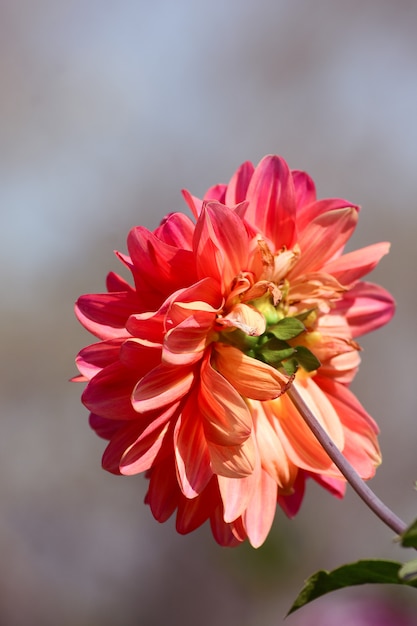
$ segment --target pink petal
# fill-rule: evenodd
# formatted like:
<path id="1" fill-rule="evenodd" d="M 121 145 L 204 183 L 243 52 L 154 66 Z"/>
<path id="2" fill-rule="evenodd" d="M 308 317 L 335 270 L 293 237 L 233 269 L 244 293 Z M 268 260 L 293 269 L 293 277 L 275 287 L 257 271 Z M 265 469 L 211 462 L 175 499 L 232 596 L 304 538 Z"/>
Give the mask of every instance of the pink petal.
<path id="1" fill-rule="evenodd" d="M 343 255 L 327 263 L 321 270 L 333 275 L 338 281 L 344 285 L 348 285 L 357 280 L 368 273 L 373 270 L 383 256 L 389 252 L 390 244 L 386 242 L 381 242 Z"/>
<path id="2" fill-rule="evenodd" d="M 291 170 L 294 185 L 296 202 L 297 212 L 297 227 L 298 225 L 298 219 L 303 207 L 315 202 L 316 198 L 316 190 L 314 181 L 306 172 L 297 170 Z"/>
<path id="3" fill-rule="evenodd" d="M 182 194 L 184 198 L 194 217 L 198 219 L 202 207 L 203 201 L 198 198 L 194 196 L 187 190 L 183 189 Z"/>
<path id="4" fill-rule="evenodd" d="M 226 523 L 231 523 L 243 515 L 252 498 L 257 485 L 257 480 L 256 473 L 254 471 L 246 477 L 240 478 L 226 477 L 219 475 L 218 480 L 219 487 L 224 510 L 223 514 L 223 518 Z M 259 463 L 258 459 L 258 465 L 257 472 L 260 473 Z"/>
<path id="5" fill-rule="evenodd" d="M 277 397 L 283 393 L 291 382 L 291 378 L 269 365 L 246 355 L 236 348 L 227 344 L 215 343 L 215 365 L 220 372 L 242 396 L 256 400 L 271 400 Z"/>
<path id="6" fill-rule="evenodd" d="M 307 473 L 313 480 L 328 491 L 334 496 L 338 498 L 343 498 L 345 494 L 346 490 L 346 481 L 343 477 L 339 478 L 334 478 L 329 476 L 317 474 L 311 474 Z"/>
<path id="7" fill-rule="evenodd" d="M 160 408 L 177 401 L 188 393 L 194 380 L 194 371 L 188 367 L 174 367 L 162 364 L 154 368 L 139 381 L 135 387 L 132 394 L 132 403 L 136 412 L 144 412 Z"/>
<path id="8" fill-rule="evenodd" d="M 241 165 L 232 177 L 227 187 L 225 198 L 225 204 L 228 206 L 233 206 L 246 200 L 247 190 L 254 171 L 254 167 L 251 162 L 247 161 Z"/>
<path id="9" fill-rule="evenodd" d="M 324 212 L 311 222 L 300 235 L 298 241 L 301 251 L 301 255 L 299 260 L 290 273 L 289 280 L 308 272 L 313 272 L 318 270 L 330 260 L 337 252 L 341 250 L 354 231 L 357 221 L 357 213 L 356 209 L 352 207 Z"/>
<path id="10" fill-rule="evenodd" d="M 353 208 L 358 212 L 360 208 L 345 199 L 339 198 L 326 198 L 324 199 L 316 200 L 310 203 L 297 208 L 297 229 L 299 235 L 307 228 L 309 224 L 322 214 L 337 210 L 349 208 Z"/>
<path id="11" fill-rule="evenodd" d="M 361 359 L 358 351 L 351 351 L 340 354 L 338 354 L 322 363 L 319 369 L 320 376 L 336 380 L 339 382 L 347 385 L 351 383 L 355 376 L 360 364 Z"/>
<path id="12" fill-rule="evenodd" d="M 159 227 L 154 231 L 154 235 L 159 239 L 168 245 L 186 250 L 192 250 L 193 235 L 195 226 L 188 216 L 182 213 L 172 213 L 165 216 Z"/>
<path id="13" fill-rule="evenodd" d="M 372 283 L 360 282 L 347 292 L 344 295 L 341 301 L 336 304 L 336 312 L 346 316 L 347 321 L 350 327 L 353 337 L 357 337 L 377 329 L 390 321 L 394 314 L 395 310 L 395 300 L 386 290 L 379 286 Z"/>
<path id="14" fill-rule="evenodd" d="M 205 202 L 209 202 L 213 201 L 218 202 L 225 204 L 226 184 L 217 184 L 208 189 L 208 190 L 205 194 L 203 199 Z"/>
<path id="15" fill-rule="evenodd" d="M 256 226 L 258 230 L 274 243 L 276 251 L 283 247 L 292 248 L 295 242 L 295 221 L 296 217 L 295 194 L 293 179 L 287 164 L 281 157 L 271 155 L 263 158 L 255 169 L 248 188 L 246 198 L 249 202 L 249 207 L 246 214 L 246 219 L 251 223 Z"/>
<path id="16" fill-rule="evenodd" d="M 219 203 L 210 202 L 204 205 L 196 225 L 194 247 L 197 258 L 197 270 L 200 277 L 212 276 L 222 284 L 223 290 L 229 287 L 236 276 L 247 269 L 248 257 L 248 235 L 241 219 L 229 208 Z"/>
<path id="17" fill-rule="evenodd" d="M 352 392 L 345 386 L 337 382 L 320 377 L 318 384 L 325 391 L 336 410 L 344 427 L 345 435 L 345 444 L 343 453 L 363 479 L 369 479 L 374 475 L 376 466 L 381 462 L 381 456 L 377 439 L 377 435 L 379 430 L 375 422 L 365 410 Z"/>
<path id="18" fill-rule="evenodd" d="M 271 528 L 275 515 L 277 500 L 277 483 L 262 469 L 259 473 L 257 483 L 253 495 L 243 516 L 243 522 L 251 545 L 255 548 L 260 547 L 264 542 Z"/>

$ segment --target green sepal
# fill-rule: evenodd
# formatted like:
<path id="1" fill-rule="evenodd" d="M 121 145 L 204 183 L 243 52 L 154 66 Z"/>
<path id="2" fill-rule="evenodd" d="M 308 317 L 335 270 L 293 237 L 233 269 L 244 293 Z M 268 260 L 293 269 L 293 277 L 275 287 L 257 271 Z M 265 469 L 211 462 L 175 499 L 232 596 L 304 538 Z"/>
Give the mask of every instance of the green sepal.
<path id="1" fill-rule="evenodd" d="M 309 349 L 304 346 L 296 346 L 296 353 L 295 357 L 300 365 L 308 372 L 316 370 L 320 367 L 321 363 L 313 353 Z"/>
<path id="2" fill-rule="evenodd" d="M 407 580 L 400 578 L 400 572 L 403 567 L 401 563 L 386 560 L 370 559 L 344 565 L 330 572 L 323 570 L 318 571 L 309 578 L 290 609 L 288 615 L 312 601 L 330 592 L 338 590 L 347 587 L 369 583 L 406 585 L 416 587 L 417 581 L 413 580 Z"/>
<path id="3" fill-rule="evenodd" d="M 293 317 L 303 322 L 313 313 L 317 310 L 315 308 L 311 308 L 296 315 Z"/>
<path id="4" fill-rule="evenodd" d="M 297 350 L 284 341 L 281 341 L 273 338 L 268 341 L 257 351 L 258 353 L 266 363 L 273 365 L 280 364 L 282 360 L 291 357 Z"/>
<path id="5" fill-rule="evenodd" d="M 298 362 L 296 358 L 289 358 L 282 362 L 282 367 L 287 375 L 289 376 L 293 376 L 297 371 L 299 366 Z"/>
<path id="6" fill-rule="evenodd" d="M 295 317 L 287 317 L 280 320 L 277 324 L 268 327 L 267 332 L 270 333 L 277 339 L 286 341 L 294 338 L 306 330 L 304 324 L 300 320 Z"/>

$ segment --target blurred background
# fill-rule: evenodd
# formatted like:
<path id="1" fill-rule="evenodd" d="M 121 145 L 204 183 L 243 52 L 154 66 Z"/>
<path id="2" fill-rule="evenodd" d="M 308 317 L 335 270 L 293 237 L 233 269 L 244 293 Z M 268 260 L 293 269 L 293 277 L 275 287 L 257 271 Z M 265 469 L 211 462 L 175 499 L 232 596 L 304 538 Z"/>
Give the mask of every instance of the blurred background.
<path id="1" fill-rule="evenodd" d="M 410 0 L 277 0 L 145 1 L 75 0 L 7 0 L 0 5 L 0 172 L 1 240 L 0 253 L 2 345 L 0 471 L 0 626 L 190 625 L 267 626 L 281 623 L 304 579 L 318 569 L 328 569 L 362 557 L 413 558 L 393 543 L 392 533 L 370 513 L 351 490 L 341 502 L 311 483 L 300 514 L 291 522 L 279 511 L 272 534 L 262 549 L 217 547 L 207 526 L 186 537 L 176 535 L 173 520 L 159 526 L 143 503 L 147 483 L 142 476 L 121 479 L 104 472 L 100 465 L 105 443 L 90 432 L 80 397 L 83 386 L 67 383 L 75 373 L 74 356 L 93 339 L 75 321 L 72 304 L 81 293 L 103 291 L 106 272 L 120 269 L 112 250 L 125 251 L 126 232 L 137 223 L 153 229 L 168 211 L 186 210 L 179 191 L 185 186 L 198 196 L 215 182 L 227 182 L 239 164 L 272 153 L 282 154 L 292 168 L 307 170 L 317 183 L 319 197 L 344 196 L 363 207 L 352 247 L 390 240 L 392 249 L 371 278 L 393 292 L 399 306 L 393 323 L 363 340 L 363 364 L 353 388 L 368 411 L 379 421 L 384 462 L 372 483 L 373 489 L 409 523 L 417 516 L 417 500 L 413 485 L 417 477 L 416 369 L 417 159 L 417 3 Z M 414 590 L 366 586 L 328 596 L 288 618 L 287 626 L 380 625 L 410 626 L 417 624 L 417 596 Z"/>

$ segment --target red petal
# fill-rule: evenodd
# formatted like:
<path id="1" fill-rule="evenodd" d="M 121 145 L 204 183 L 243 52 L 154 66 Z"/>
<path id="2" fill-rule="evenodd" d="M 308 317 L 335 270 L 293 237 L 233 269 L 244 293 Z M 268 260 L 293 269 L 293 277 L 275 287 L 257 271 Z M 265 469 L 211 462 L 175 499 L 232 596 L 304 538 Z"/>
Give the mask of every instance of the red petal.
<path id="1" fill-rule="evenodd" d="M 211 276 L 220 282 L 224 289 L 229 288 L 234 278 L 241 272 L 247 270 L 248 258 L 248 235 L 242 220 L 234 211 L 219 203 L 211 202 L 204 205 L 196 226 L 194 244 L 197 260 L 197 270 L 200 277 Z"/>
<path id="2" fill-rule="evenodd" d="M 136 419 L 137 415 L 132 406 L 131 397 L 132 391 L 138 379 L 138 374 L 118 363 L 115 363 L 106 367 L 91 380 L 84 391 L 82 397 L 82 401 L 89 410 L 99 415 L 113 419 L 123 420 Z"/>
<path id="3" fill-rule="evenodd" d="M 198 497 L 191 499 L 181 496 L 178 507 L 176 522 L 176 531 L 182 534 L 191 532 L 203 524 L 209 518 L 213 511 L 219 504 L 219 497 L 218 490 L 214 477 L 204 490 Z"/>
<path id="4" fill-rule="evenodd" d="M 183 494 L 188 498 L 193 498 L 199 495 L 207 485 L 213 475 L 210 462 L 210 457 L 205 437 L 198 405 L 191 396 L 187 402 L 183 410 L 180 418 L 177 422 L 174 434 L 174 447 L 175 451 L 178 480 Z"/>
<path id="5" fill-rule="evenodd" d="M 149 487 L 145 499 L 145 503 L 149 505 L 153 515 L 158 522 L 165 522 L 173 514 L 179 503 L 182 496 L 177 480 L 174 459 L 172 454 L 153 467 L 149 472 L 150 480 Z"/>
<path id="6" fill-rule="evenodd" d="M 109 440 L 121 429 L 124 428 L 125 422 L 120 420 L 115 420 L 108 418 L 102 417 L 98 415 L 91 413 L 89 417 L 89 423 L 91 428 L 95 431 L 98 436 L 103 438 Z"/>
<path id="7" fill-rule="evenodd" d="M 145 228 L 138 226 L 131 230 L 128 237 L 128 248 L 133 263 L 136 269 L 135 280 L 138 293 L 150 291 L 165 297 L 180 288 L 195 281 L 195 270 L 193 254 L 190 250 L 186 250 L 166 244 Z M 156 308 L 150 300 L 146 299 L 148 311 Z"/>
<path id="8" fill-rule="evenodd" d="M 86 347 L 80 351 L 76 358 L 76 364 L 80 372 L 88 379 L 90 379 L 98 373 L 103 368 L 119 360 L 120 347 L 125 340 L 124 338 L 118 338 L 111 340 L 96 343 Z"/>
<path id="9" fill-rule="evenodd" d="M 76 303 L 75 308 L 75 313 L 78 319 L 87 330 L 96 336 L 102 339 L 111 339 L 119 337 L 127 337 L 129 334 L 125 328 L 129 316 L 137 310 L 137 295 L 133 292 L 120 292 L 118 293 L 87 294 L 80 297 Z"/>

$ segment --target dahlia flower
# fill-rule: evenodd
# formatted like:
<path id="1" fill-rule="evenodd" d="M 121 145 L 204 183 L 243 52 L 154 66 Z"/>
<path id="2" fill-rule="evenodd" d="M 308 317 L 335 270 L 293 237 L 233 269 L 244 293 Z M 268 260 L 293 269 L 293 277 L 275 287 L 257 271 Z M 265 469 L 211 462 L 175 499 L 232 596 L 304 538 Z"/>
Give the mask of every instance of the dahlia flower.
<path id="1" fill-rule="evenodd" d="M 107 293 L 81 296 L 75 306 L 78 320 L 100 341 L 81 350 L 76 361 L 81 375 L 76 380 L 89 381 L 81 399 L 90 412 L 90 424 L 97 434 L 109 441 L 103 456 L 103 468 L 115 474 L 130 475 L 145 472 L 150 483 L 145 500 L 160 523 L 176 512 L 176 529 L 186 534 L 209 520 L 215 540 L 222 545 L 236 545 L 247 539 L 256 547 L 263 543 L 271 527 L 278 503 L 288 516 L 295 515 L 301 503 L 307 478 L 313 479 L 334 495 L 342 498 L 346 481 L 311 432 L 292 401 L 289 389 L 294 386 L 338 448 L 364 480 L 371 478 L 381 460 L 375 423 L 348 388 L 361 362 L 356 338 L 388 322 L 394 311 L 393 298 L 381 287 L 361 280 L 389 250 L 389 243 L 379 243 L 344 255 L 344 246 L 356 227 L 359 208 L 343 199 L 317 199 L 313 180 L 304 172 L 292 171 L 279 156 L 267 156 L 255 167 L 247 161 L 234 174 L 228 184 L 211 187 L 202 200 L 182 192 L 195 221 L 182 213 L 170 213 L 153 232 L 139 225 L 130 231 L 127 243 L 129 255 L 115 253 L 132 274 L 133 286 L 113 272 L 107 276 Z"/>

